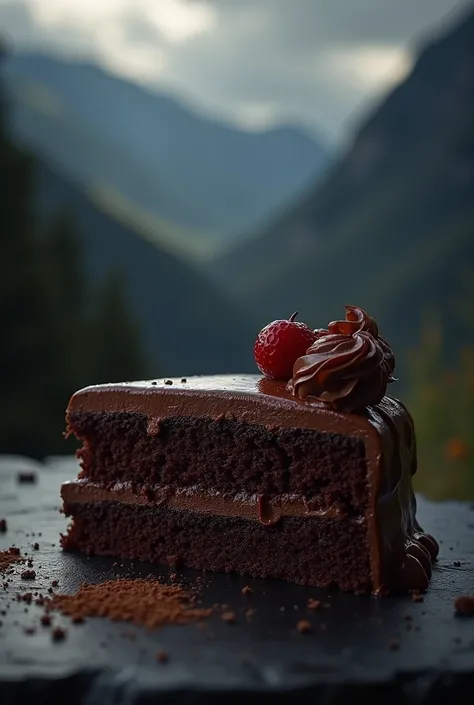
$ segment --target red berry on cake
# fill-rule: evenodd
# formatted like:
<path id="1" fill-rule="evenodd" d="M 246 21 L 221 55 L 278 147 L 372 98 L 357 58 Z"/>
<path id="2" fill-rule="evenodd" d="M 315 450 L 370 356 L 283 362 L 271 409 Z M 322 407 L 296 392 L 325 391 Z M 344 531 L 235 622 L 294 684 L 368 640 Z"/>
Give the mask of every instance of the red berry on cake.
<path id="1" fill-rule="evenodd" d="M 254 355 L 257 366 L 262 373 L 267 377 L 274 380 L 287 381 L 292 377 L 293 367 L 296 360 L 305 354 L 307 349 L 316 340 L 316 333 L 305 324 L 295 321 L 297 311 L 287 320 L 276 320 L 264 327 L 258 335 L 254 348 Z"/>

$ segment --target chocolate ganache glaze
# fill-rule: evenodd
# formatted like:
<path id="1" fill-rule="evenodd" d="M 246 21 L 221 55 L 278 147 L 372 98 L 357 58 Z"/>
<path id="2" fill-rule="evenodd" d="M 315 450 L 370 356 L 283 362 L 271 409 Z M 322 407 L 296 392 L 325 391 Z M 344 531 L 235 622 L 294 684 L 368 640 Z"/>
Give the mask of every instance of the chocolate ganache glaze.
<path id="1" fill-rule="evenodd" d="M 346 306 L 346 320 L 329 323 L 328 329 L 320 329 L 316 331 L 317 338 L 304 355 L 296 360 L 293 370 L 293 377 L 288 386 L 294 394 L 302 399 L 315 399 L 336 409 L 350 413 L 358 411 L 369 405 L 376 405 L 383 399 L 389 382 L 393 381 L 395 358 L 388 343 L 379 336 L 378 327 L 375 321 L 358 307 Z"/>
<path id="2" fill-rule="evenodd" d="M 432 561 L 436 558 L 438 546 L 434 538 L 424 533 L 415 518 L 416 506 L 411 480 L 416 468 L 415 437 L 411 418 L 404 406 L 396 400 L 386 397 L 377 405 L 366 407 L 356 414 L 343 413 L 311 396 L 306 400 L 295 394 L 283 383 L 251 375 L 237 376 L 228 375 L 166 380 L 157 380 L 92 386 L 79 391 L 71 399 L 67 414 L 69 432 L 74 432 L 75 414 L 135 413 L 147 416 L 150 432 L 156 433 L 162 420 L 175 416 L 208 418 L 218 421 L 225 418 L 261 425 L 271 430 L 281 428 L 303 428 L 325 433 L 336 433 L 361 439 L 364 443 L 367 472 L 368 505 L 365 510 L 373 592 L 379 594 L 393 588 L 424 590 L 428 585 Z M 199 512 L 217 513 L 221 516 L 238 516 L 263 523 L 272 531 L 275 523 L 287 516 L 297 516 L 305 520 L 345 517 L 338 514 L 337 507 L 309 506 L 302 497 L 227 496 L 205 493 L 198 487 L 180 491 L 168 491 L 166 487 L 152 488 L 152 492 L 143 494 L 126 485 L 101 486 L 89 481 L 82 472 L 80 480 L 63 485 L 62 493 L 65 503 L 114 501 L 129 504 L 145 504 L 152 508 L 164 505 Z"/>

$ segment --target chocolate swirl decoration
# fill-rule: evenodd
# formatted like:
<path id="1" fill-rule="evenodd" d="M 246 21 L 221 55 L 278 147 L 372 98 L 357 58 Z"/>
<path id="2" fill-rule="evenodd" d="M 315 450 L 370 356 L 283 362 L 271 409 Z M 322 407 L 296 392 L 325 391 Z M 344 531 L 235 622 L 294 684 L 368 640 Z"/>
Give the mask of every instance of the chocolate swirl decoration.
<path id="1" fill-rule="evenodd" d="M 303 399 L 311 398 L 316 399 L 338 410 L 350 413 L 357 412 L 366 406 L 378 404 L 385 395 L 388 382 L 393 380 L 392 374 L 395 366 L 394 356 L 389 346 L 384 339 L 379 337 L 377 323 L 359 308 L 346 306 L 346 321 L 336 321 L 329 324 L 328 329 L 315 331 L 317 337 L 304 356 L 297 359 L 294 365 L 290 387 L 295 395 Z"/>
<path id="2" fill-rule="evenodd" d="M 384 353 L 385 358 L 384 363 L 386 365 L 388 373 L 388 382 L 396 381 L 393 375 L 395 367 L 395 357 L 388 342 L 379 334 L 378 326 L 375 320 L 359 307 L 345 305 L 346 316 L 346 320 L 340 321 L 334 321 L 329 324 L 327 329 L 318 329 L 315 332 L 318 337 L 332 333 L 338 333 L 344 335 L 352 335 L 359 331 L 366 331 L 376 338 Z"/>

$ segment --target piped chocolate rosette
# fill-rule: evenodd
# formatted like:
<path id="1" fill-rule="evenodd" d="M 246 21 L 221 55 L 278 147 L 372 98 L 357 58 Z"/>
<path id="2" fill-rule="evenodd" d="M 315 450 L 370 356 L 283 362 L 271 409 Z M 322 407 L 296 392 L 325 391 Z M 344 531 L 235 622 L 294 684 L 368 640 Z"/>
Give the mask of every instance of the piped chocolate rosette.
<path id="1" fill-rule="evenodd" d="M 378 404 L 385 395 L 388 384 L 394 380 L 395 357 L 387 341 L 379 335 L 378 327 L 374 319 L 358 307 L 346 306 L 346 316 L 345 320 L 331 322 L 326 329 L 315 330 L 315 339 L 304 355 L 297 359 L 293 367 L 293 376 L 289 383 L 289 388 L 295 395 L 304 400 L 317 400 L 337 410 L 349 413 L 356 412 L 366 406 Z"/>

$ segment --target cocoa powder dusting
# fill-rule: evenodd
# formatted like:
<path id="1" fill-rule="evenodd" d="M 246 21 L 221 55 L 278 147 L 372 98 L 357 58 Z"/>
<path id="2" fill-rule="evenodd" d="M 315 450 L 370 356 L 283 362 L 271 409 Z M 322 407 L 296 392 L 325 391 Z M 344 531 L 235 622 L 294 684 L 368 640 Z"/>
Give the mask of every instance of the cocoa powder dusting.
<path id="1" fill-rule="evenodd" d="M 19 549 L 12 547 L 6 550 L 0 551 L 0 573 L 7 571 L 14 563 L 21 560 L 20 553 Z"/>
<path id="2" fill-rule="evenodd" d="M 152 629 L 168 624 L 184 624 L 208 617 L 212 610 L 195 607 L 195 597 L 180 586 L 162 584 L 156 580 L 119 578 L 95 585 L 83 584 L 74 595 L 55 595 L 50 602 L 51 608 L 75 619 L 98 616 L 107 618 L 113 621 L 126 621 Z"/>
<path id="3" fill-rule="evenodd" d="M 301 633 L 302 634 L 307 634 L 312 632 L 312 627 L 311 623 L 307 620 L 298 620 L 296 627 L 297 631 Z"/>
<path id="4" fill-rule="evenodd" d="M 309 600 L 308 598 L 308 609 L 312 610 L 316 610 L 320 608 L 321 606 L 321 602 L 318 600 L 310 598 Z"/>
<path id="5" fill-rule="evenodd" d="M 227 623 L 230 624 L 234 624 L 236 621 L 236 616 L 234 612 L 230 611 L 225 611 L 221 616 L 222 620 Z"/>

